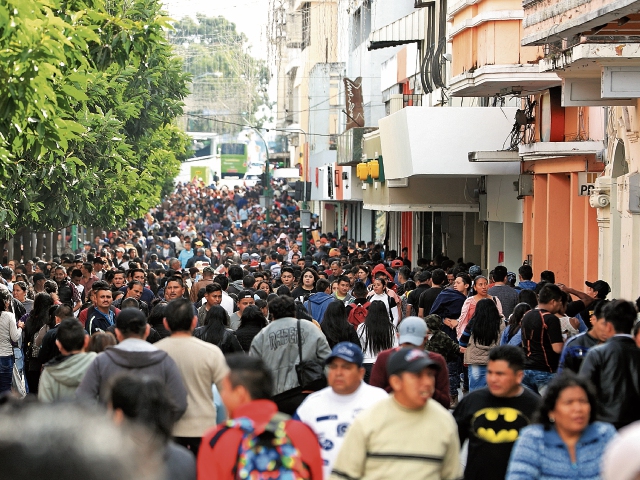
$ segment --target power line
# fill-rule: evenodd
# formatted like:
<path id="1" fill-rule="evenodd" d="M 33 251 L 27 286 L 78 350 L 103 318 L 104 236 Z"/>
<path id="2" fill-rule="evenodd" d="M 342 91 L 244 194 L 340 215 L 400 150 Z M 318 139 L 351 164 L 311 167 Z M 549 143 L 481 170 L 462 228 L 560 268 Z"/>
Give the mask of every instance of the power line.
<path id="1" fill-rule="evenodd" d="M 292 133 L 296 134 L 297 133 L 304 134 L 309 136 L 330 137 L 334 137 L 335 134 L 308 133 L 301 131 L 293 131 L 285 129 L 278 128 L 274 128 L 260 127 L 248 124 L 243 124 L 219 119 L 215 117 L 210 116 L 193 114 L 189 113 L 185 113 L 184 116 L 202 119 L 219 123 L 227 124 L 241 127 L 246 128 L 251 128 L 259 130 L 263 130 L 267 132 L 271 131 L 282 132 L 292 134 Z"/>

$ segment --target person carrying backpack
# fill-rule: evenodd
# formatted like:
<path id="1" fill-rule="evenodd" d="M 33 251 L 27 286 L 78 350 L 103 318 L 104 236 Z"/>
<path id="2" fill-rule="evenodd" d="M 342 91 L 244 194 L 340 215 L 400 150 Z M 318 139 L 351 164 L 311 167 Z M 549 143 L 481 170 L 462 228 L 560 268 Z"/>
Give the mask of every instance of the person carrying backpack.
<path id="1" fill-rule="evenodd" d="M 230 371 L 222 380 L 221 396 L 231 420 L 209 430 L 203 437 L 197 460 L 198 480 L 230 480 L 238 478 L 265 479 L 269 478 L 318 480 L 323 478 L 323 464 L 317 439 L 311 428 L 301 422 L 293 420 L 287 415 L 278 412 L 276 404 L 270 400 L 273 389 L 273 380 L 269 371 L 260 359 L 239 354 L 232 354 L 226 357 Z"/>
<path id="2" fill-rule="evenodd" d="M 367 298 L 368 290 L 366 286 L 363 282 L 357 281 L 353 287 L 352 294 L 355 298 L 351 304 L 347 306 L 347 318 L 349 323 L 356 329 L 366 318 L 370 303 Z"/>

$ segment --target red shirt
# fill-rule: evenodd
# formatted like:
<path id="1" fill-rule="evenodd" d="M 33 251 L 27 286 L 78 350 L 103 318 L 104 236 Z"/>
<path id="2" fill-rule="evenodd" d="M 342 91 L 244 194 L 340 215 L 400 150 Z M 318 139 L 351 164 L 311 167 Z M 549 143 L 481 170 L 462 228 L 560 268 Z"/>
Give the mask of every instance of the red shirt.
<path id="1" fill-rule="evenodd" d="M 449 381 L 448 370 L 444 357 L 438 353 L 432 352 L 427 352 L 430 358 L 440 366 L 436 373 L 435 391 L 432 398 L 442 405 L 448 410 L 450 406 Z M 385 389 L 387 392 L 391 392 L 391 387 L 388 380 L 387 367 L 387 362 L 391 354 L 401 347 L 396 347 L 379 353 L 371 373 L 370 380 L 370 385 Z"/>
<path id="2" fill-rule="evenodd" d="M 228 430 L 218 439 L 213 448 L 210 445 L 210 441 L 222 427 L 221 425 L 211 429 L 203 436 L 197 459 L 197 480 L 235 480 L 233 470 L 237 460 L 237 455 L 242 436 L 242 431 L 232 428 Z M 318 440 L 311 428 L 301 422 L 294 420 L 289 420 L 286 424 L 286 433 L 293 444 L 301 454 L 302 460 L 308 467 L 313 480 L 321 480 L 323 476 L 323 465 Z M 270 400 L 255 400 L 237 409 L 234 413 L 233 418 L 247 417 L 253 421 L 257 431 L 262 431 L 277 410 L 276 404 Z"/>

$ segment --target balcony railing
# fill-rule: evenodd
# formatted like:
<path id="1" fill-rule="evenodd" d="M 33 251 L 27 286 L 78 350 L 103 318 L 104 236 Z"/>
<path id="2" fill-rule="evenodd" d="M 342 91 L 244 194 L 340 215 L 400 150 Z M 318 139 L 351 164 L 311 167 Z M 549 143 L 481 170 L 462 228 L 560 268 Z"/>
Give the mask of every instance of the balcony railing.
<path id="1" fill-rule="evenodd" d="M 403 108 L 410 106 L 422 106 L 422 99 L 423 95 L 421 94 L 403 94 Z"/>

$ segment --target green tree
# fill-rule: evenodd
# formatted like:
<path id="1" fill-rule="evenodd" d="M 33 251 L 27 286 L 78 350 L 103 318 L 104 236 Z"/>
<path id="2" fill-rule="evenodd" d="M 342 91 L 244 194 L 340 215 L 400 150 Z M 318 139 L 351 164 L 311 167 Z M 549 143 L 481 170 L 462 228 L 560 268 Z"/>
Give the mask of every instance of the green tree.
<path id="1" fill-rule="evenodd" d="M 183 58 L 185 71 L 192 75 L 191 94 L 186 100 L 185 113 L 194 115 L 187 118 L 189 131 L 214 131 L 218 133 L 236 133 L 241 127 L 220 123 L 211 122 L 197 116 L 214 116 L 219 119 L 242 124 L 242 116 L 253 124 L 259 122 L 254 115 L 262 105 L 271 107 L 267 90 L 270 75 L 266 63 L 253 57 L 250 53 L 245 35 L 237 31 L 235 24 L 222 17 L 208 17 L 199 13 L 195 18 L 185 17 L 173 23 L 174 28 L 169 34 L 169 39 L 178 55 Z"/>
<path id="2" fill-rule="evenodd" d="M 100 0 L 6 0 L 0 8 L 0 144 L 0 221 L 5 232 L 28 228 L 35 230 L 53 230 L 75 223 L 87 225 L 114 226 L 140 214 L 159 201 L 163 185 L 177 174 L 181 160 L 188 156 L 189 139 L 172 124 L 182 112 L 182 100 L 187 94 L 188 76 L 166 40 L 164 30 L 170 27 L 157 0 L 111 0 L 106 4 Z"/>

